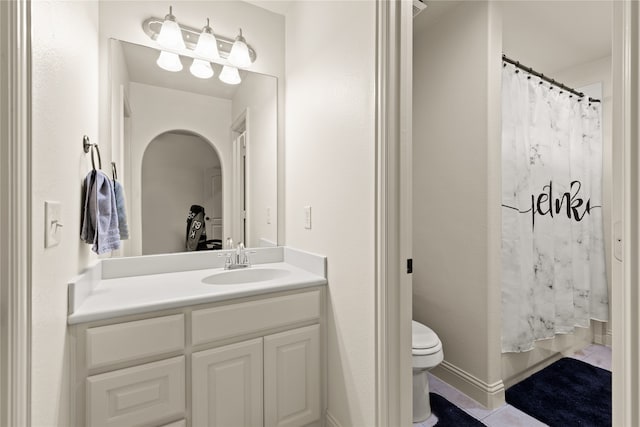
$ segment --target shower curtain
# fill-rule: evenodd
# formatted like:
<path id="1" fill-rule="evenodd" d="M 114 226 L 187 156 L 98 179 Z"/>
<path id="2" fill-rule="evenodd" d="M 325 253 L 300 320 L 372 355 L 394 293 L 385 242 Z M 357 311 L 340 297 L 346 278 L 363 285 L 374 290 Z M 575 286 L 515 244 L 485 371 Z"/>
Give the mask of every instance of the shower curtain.
<path id="1" fill-rule="evenodd" d="M 502 304 L 503 317 L 502 352 L 521 352 L 533 349 L 534 341 L 573 332 L 575 326 L 588 327 L 591 319 L 606 321 L 608 316 L 608 297 L 605 267 L 602 212 L 602 160 L 600 103 L 590 103 L 585 97 L 581 100 L 526 73 L 507 63 L 503 68 L 502 85 Z"/>

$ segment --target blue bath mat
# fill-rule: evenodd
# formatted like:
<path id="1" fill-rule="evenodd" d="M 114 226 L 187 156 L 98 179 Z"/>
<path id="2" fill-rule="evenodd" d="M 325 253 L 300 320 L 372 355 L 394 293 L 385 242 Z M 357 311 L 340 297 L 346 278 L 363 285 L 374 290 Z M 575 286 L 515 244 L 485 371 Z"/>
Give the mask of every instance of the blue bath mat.
<path id="1" fill-rule="evenodd" d="M 432 412 L 438 419 L 438 421 L 435 427 L 486 427 L 485 425 L 462 410 L 438 394 L 430 393 L 430 400 Z"/>
<path id="2" fill-rule="evenodd" d="M 612 411 L 611 382 L 611 372 L 575 359 L 563 358 L 506 390 L 506 402 L 544 423 L 552 427 L 607 427 L 612 425 L 611 415 Z"/>

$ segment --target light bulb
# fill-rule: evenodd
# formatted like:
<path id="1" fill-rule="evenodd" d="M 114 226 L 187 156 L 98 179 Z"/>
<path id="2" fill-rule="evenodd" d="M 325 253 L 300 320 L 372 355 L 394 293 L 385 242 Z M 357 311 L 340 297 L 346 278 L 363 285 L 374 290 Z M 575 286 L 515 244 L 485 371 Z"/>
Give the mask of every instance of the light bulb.
<path id="1" fill-rule="evenodd" d="M 207 25 L 203 29 L 200 35 L 194 52 L 197 56 L 205 58 L 211 61 L 215 60 L 220 58 L 217 42 L 212 29 L 209 25 L 209 20 L 207 17 Z"/>
<path id="2" fill-rule="evenodd" d="M 198 78 L 205 79 L 211 78 L 215 74 L 209 62 L 199 59 L 194 59 L 192 65 L 190 66 L 190 70 L 191 74 Z"/>
<path id="3" fill-rule="evenodd" d="M 242 29 L 236 38 L 228 57 L 228 61 L 233 65 L 237 67 L 247 67 L 251 65 L 251 60 L 248 47 L 246 41 L 242 35 Z"/>
<path id="4" fill-rule="evenodd" d="M 184 50 L 186 47 L 182 36 L 182 32 L 172 12 L 172 7 L 170 6 L 169 14 L 166 15 L 157 39 L 158 44 L 163 48 L 175 50 Z"/>
<path id="5" fill-rule="evenodd" d="M 241 83 L 241 79 L 237 68 L 229 66 L 224 66 L 218 78 L 224 83 L 233 85 Z"/>
<path id="6" fill-rule="evenodd" d="M 165 70 L 173 72 L 177 72 L 182 70 L 183 66 L 178 55 L 174 53 L 163 51 L 162 50 L 156 62 L 159 67 Z"/>

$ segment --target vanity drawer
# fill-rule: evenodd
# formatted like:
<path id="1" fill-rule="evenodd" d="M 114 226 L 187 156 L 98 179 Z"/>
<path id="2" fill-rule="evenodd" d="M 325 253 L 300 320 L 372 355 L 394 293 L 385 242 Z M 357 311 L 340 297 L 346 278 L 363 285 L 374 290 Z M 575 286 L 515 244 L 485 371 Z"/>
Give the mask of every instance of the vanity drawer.
<path id="1" fill-rule="evenodd" d="M 263 299 L 193 311 L 192 318 L 192 340 L 194 346 L 214 341 L 272 329 L 312 320 L 319 319 L 320 315 L 320 290 Z"/>
<path id="2" fill-rule="evenodd" d="M 185 344 L 184 335 L 184 314 L 175 314 L 177 315 L 166 316 L 105 326 L 90 328 L 86 330 L 86 347 L 87 367 L 91 369 L 168 353 L 182 350 Z"/>
<path id="3" fill-rule="evenodd" d="M 143 425 L 154 423 L 158 424 L 164 420 L 184 416 L 185 410 L 185 357 L 181 356 L 165 360 L 151 363 L 88 377 L 86 381 L 87 399 L 86 424 L 95 427 L 123 427 Z"/>

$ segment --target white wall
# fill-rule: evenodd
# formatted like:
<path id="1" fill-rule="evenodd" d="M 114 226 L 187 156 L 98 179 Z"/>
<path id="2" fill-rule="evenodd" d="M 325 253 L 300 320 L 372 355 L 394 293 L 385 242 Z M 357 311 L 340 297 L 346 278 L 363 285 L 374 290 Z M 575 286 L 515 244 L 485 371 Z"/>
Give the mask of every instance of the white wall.
<path id="1" fill-rule="evenodd" d="M 142 239 L 141 234 L 143 218 L 141 212 L 142 188 L 141 189 L 142 159 L 148 146 L 158 135 L 175 130 L 185 130 L 201 136 L 213 146 L 219 156 L 223 177 L 223 198 L 224 236 L 229 235 L 228 225 L 231 212 L 231 180 L 227 178 L 231 170 L 232 153 L 230 128 L 231 124 L 231 101 L 223 99 L 132 82 L 130 86 L 130 102 L 132 110 L 131 131 L 131 146 L 128 154 L 131 165 L 127 187 L 128 204 L 127 208 L 130 236 L 130 255 L 142 255 Z"/>
<path id="2" fill-rule="evenodd" d="M 414 35 L 413 104 L 413 246 L 414 263 L 413 284 L 413 318 L 433 329 L 443 342 L 445 362 L 433 372 L 486 406 L 499 406 L 504 400 L 500 368 L 500 169 L 500 85 L 501 17 L 497 5 L 484 1 L 465 2 L 451 9 L 430 26 Z"/>
<path id="3" fill-rule="evenodd" d="M 141 169 L 142 181 L 142 251 L 143 255 L 180 252 L 185 251 L 186 221 L 190 206 L 196 204 L 204 206 L 206 216 L 214 217 L 216 209 L 221 210 L 221 201 L 214 207 L 211 183 L 207 171 L 215 168 L 220 169 L 220 163 L 216 152 L 207 141 L 197 136 L 170 133 L 158 136 L 149 144 L 144 156 Z M 208 234 L 208 239 L 213 239 L 212 235 Z M 211 231 L 207 226 L 207 234 Z"/>
<path id="4" fill-rule="evenodd" d="M 82 151 L 82 137 L 86 134 L 96 143 L 98 139 L 98 4 L 94 2 L 35 1 L 31 3 L 32 49 L 32 297 L 31 417 L 33 426 L 69 426 L 70 358 L 67 331 L 67 281 L 78 273 L 93 258 L 87 245 L 79 241 L 81 194 L 81 183 L 90 168 L 89 157 Z M 44 200 L 56 200 L 62 202 L 62 225 L 60 246 L 44 249 Z M 103 164 L 108 164 L 110 157 L 108 149 L 103 152 Z"/>
<path id="5" fill-rule="evenodd" d="M 328 425 L 355 426 L 375 426 L 375 299 L 374 290 L 375 134 L 375 2 L 342 2 L 292 2 L 286 14 L 286 66 L 285 181 L 286 193 L 285 232 L 287 245 L 328 256 Z M 312 230 L 304 229 L 303 206 L 312 206 Z"/>
<path id="6" fill-rule="evenodd" d="M 248 119 L 249 127 L 247 143 L 247 158 L 248 162 L 246 175 L 247 203 L 247 233 L 245 247 L 258 247 L 261 238 L 277 243 L 277 217 L 278 213 L 277 192 L 277 171 L 274 167 L 277 163 L 277 98 L 277 80 L 271 77 L 257 74 L 245 74 L 242 84 L 238 89 L 232 101 L 232 116 L 234 120 L 249 106 L 251 106 Z M 269 209 L 269 220 L 267 216 L 267 209 Z"/>

